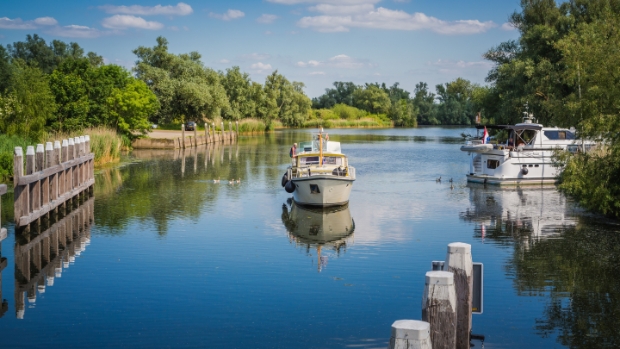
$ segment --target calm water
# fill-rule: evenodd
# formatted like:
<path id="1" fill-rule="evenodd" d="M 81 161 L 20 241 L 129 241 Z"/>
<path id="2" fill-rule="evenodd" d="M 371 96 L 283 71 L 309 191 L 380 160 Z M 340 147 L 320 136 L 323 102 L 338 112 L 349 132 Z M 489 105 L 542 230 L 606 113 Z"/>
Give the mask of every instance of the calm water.
<path id="1" fill-rule="evenodd" d="M 240 139 L 239 144 L 185 151 L 134 151 L 129 164 L 97 175 L 94 198 L 46 232 L 14 233 L 11 195 L 3 196 L 2 223 L 9 230 L 8 238 L 1 243 L 1 297 L 7 300 L 0 312 L 0 348 L 67 347 L 127 348 L 202 347 L 251 348 L 386 348 L 392 322 L 400 318 L 420 319 L 424 276 L 432 260 L 444 260 L 447 243 L 458 241 L 471 243 L 474 261 L 485 263 L 484 313 L 473 317 L 473 332 L 486 335 L 485 348 L 611 348 L 620 346 L 620 229 L 617 224 L 585 213 L 554 189 L 500 189 L 466 185 L 467 155 L 458 150 L 463 129 L 422 128 L 378 130 L 330 130 L 330 139 L 339 141 L 358 172 L 348 208 L 323 212 L 302 209 L 290 204 L 289 195 L 280 187 L 280 179 L 289 161 L 288 150 L 292 142 L 309 139 L 309 131 L 279 132 L 272 135 Z M 228 185 L 230 178 L 241 178 L 241 184 Z M 456 184 L 452 191 L 448 179 L 452 177 Z M 73 229 L 85 221 L 87 229 Z"/>

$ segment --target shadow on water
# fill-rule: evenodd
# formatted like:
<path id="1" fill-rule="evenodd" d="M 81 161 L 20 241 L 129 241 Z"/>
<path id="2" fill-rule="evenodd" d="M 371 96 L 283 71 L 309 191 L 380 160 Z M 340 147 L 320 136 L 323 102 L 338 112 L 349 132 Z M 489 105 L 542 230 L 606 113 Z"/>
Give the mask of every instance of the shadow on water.
<path id="1" fill-rule="evenodd" d="M 513 247 L 512 257 L 508 260 L 504 268 L 508 277 L 512 278 L 517 295 L 543 297 L 545 304 L 542 316 L 536 319 L 535 330 L 542 337 L 557 335 L 558 343 L 571 348 L 620 348 L 620 254 L 620 228 L 619 224 L 585 214 L 581 209 L 554 188 L 521 188 L 503 189 L 469 185 L 469 191 L 471 207 L 460 214 L 461 219 L 479 224 L 475 229 L 474 237 L 507 247 Z"/>
<path id="2" fill-rule="evenodd" d="M 290 240 L 300 247 L 305 248 L 306 254 L 310 256 L 310 249 L 317 249 L 317 268 L 319 272 L 327 265 L 329 257 L 325 255 L 321 256 L 325 249 L 336 252 L 337 256 L 346 251 L 347 243 L 352 241 L 355 228 L 355 224 L 350 212 L 348 204 L 340 207 L 326 208 L 311 208 L 298 205 L 289 198 L 290 212 L 287 204 L 282 204 L 282 212 L 281 219 L 289 235 Z"/>

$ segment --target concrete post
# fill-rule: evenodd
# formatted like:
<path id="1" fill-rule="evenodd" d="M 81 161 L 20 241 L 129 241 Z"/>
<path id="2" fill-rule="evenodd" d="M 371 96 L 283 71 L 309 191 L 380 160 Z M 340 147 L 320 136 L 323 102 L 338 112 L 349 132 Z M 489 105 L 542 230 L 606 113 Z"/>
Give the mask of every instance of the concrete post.
<path id="1" fill-rule="evenodd" d="M 455 242 L 448 245 L 445 265 L 448 271 L 453 273 L 457 300 L 457 334 L 456 338 L 457 342 L 456 349 L 469 349 L 471 327 L 472 321 L 472 300 L 473 278 L 473 265 L 470 244 Z"/>
<path id="2" fill-rule="evenodd" d="M 439 271 L 430 271 L 426 273 L 426 280 L 422 303 L 422 320 L 430 323 L 430 336 L 435 349 L 454 349 L 456 344 L 456 326 L 457 322 L 456 295 L 453 276 L 453 272 Z"/>
<path id="3" fill-rule="evenodd" d="M 388 349 L 433 349 L 430 334 L 430 326 L 427 322 L 415 320 L 397 320 L 392 325 L 392 332 Z"/>

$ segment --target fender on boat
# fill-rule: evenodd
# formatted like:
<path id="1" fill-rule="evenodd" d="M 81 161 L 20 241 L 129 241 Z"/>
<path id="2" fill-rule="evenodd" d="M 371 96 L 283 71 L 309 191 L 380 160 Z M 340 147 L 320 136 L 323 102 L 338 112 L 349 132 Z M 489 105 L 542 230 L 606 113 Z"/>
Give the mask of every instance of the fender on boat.
<path id="1" fill-rule="evenodd" d="M 289 193 L 293 193 L 295 190 L 295 185 L 292 181 L 288 181 L 284 187 L 286 192 Z"/>

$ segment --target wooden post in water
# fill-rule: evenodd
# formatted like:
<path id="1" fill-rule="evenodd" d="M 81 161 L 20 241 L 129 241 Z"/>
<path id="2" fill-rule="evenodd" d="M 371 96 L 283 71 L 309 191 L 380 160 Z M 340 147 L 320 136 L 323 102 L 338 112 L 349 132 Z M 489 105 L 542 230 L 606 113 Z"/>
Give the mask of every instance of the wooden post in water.
<path id="1" fill-rule="evenodd" d="M 32 210 L 29 212 L 33 212 L 41 208 L 44 203 L 43 201 L 45 197 L 43 193 L 45 189 L 49 190 L 49 187 L 45 184 L 48 184 L 48 178 L 40 180 L 36 182 L 36 187 L 31 197 L 34 201 L 34 205 L 32 205 Z M 35 167 L 32 173 L 26 173 L 31 174 L 35 172 L 42 171 L 44 168 L 44 144 L 37 144 L 35 155 Z M 36 221 L 40 224 L 40 216 Z"/>
<path id="2" fill-rule="evenodd" d="M 456 296 L 453 273 L 445 271 L 430 271 L 426 273 L 426 280 L 422 303 L 422 320 L 430 323 L 430 334 L 434 349 L 454 349 L 456 344 L 457 309 Z"/>
<path id="3" fill-rule="evenodd" d="M 53 185 L 53 180 L 54 180 L 53 176 L 49 176 L 44 182 L 43 189 L 43 201 L 42 206 L 49 205 L 51 198 L 51 189 Z M 45 155 L 44 170 L 53 166 L 53 142 L 46 142 L 45 147 Z M 45 218 L 49 219 L 49 212 L 45 214 Z"/>
<path id="4" fill-rule="evenodd" d="M 74 167 L 72 166 L 68 168 L 67 181 L 67 192 L 72 190 L 75 188 L 74 173 Z M 69 138 L 68 143 L 68 160 L 72 160 L 75 159 L 75 142 L 74 138 Z M 66 200 L 68 201 L 64 201 L 69 204 L 69 210 L 71 207 L 72 201 L 70 200 Z M 67 205 L 65 205 L 65 208 L 67 208 Z"/>
<path id="5" fill-rule="evenodd" d="M 219 139 L 223 142 L 225 139 L 225 134 L 224 123 L 222 120 L 221 125 L 221 139 Z"/>
<path id="6" fill-rule="evenodd" d="M 465 243 L 456 242 L 448 244 L 447 253 L 444 268 L 453 273 L 457 299 L 457 322 L 456 349 L 470 349 L 470 336 L 472 320 L 472 301 L 473 279 L 473 265 L 471 251 L 471 245 Z"/>
<path id="7" fill-rule="evenodd" d="M 209 134 L 208 123 L 205 122 L 204 124 L 205 132 L 205 144 L 207 144 L 209 139 Z"/>
<path id="8" fill-rule="evenodd" d="M 60 191 L 61 185 L 60 185 L 62 178 L 62 171 L 56 174 L 55 174 L 53 178 L 52 193 L 51 200 L 57 201 L 62 192 Z M 62 163 L 61 158 L 61 146 L 60 141 L 54 141 L 54 147 L 52 165 L 54 166 L 58 165 Z M 58 205 L 54 209 L 54 214 L 57 215 L 58 211 Z"/>
<path id="9" fill-rule="evenodd" d="M 195 148 L 198 144 L 197 139 L 198 141 L 197 134 L 197 125 L 198 127 L 197 123 L 194 128 L 194 146 Z"/>
<path id="10" fill-rule="evenodd" d="M 2 195 L 6 194 L 7 190 L 7 186 L 4 184 L 0 184 L 0 213 L 1 211 L 1 199 Z M 1 218 L 0 221 L 0 242 L 7 237 L 7 231 L 5 228 L 1 228 Z M 1 274 L 0 276 L 0 287 L 1 285 Z M 1 289 L 0 291 L 0 296 L 1 294 Z M 2 268 L 0 265 L 0 269 Z M 1 300 L 1 295 L 0 298 Z M 1 273 L 1 269 L 0 271 Z"/>
<path id="11" fill-rule="evenodd" d="M 239 131 L 239 123 L 240 122 L 236 121 L 236 132 L 238 135 Z"/>
<path id="12" fill-rule="evenodd" d="M 61 174 L 60 187 L 61 185 L 61 193 L 66 193 L 69 189 L 69 183 L 68 185 L 69 177 L 69 169 L 62 171 Z M 60 159 L 62 163 L 68 161 L 69 153 L 69 144 L 67 139 L 63 139 L 61 145 L 61 154 Z M 66 201 L 63 201 L 61 209 L 64 216 L 65 213 L 66 205 Z"/>
<path id="13" fill-rule="evenodd" d="M 392 325 L 391 336 L 388 348 L 391 349 L 433 349 L 433 347 L 430 335 L 430 326 L 428 322 L 413 320 L 397 320 Z"/>
<path id="14" fill-rule="evenodd" d="M 182 149 L 185 149 L 186 145 L 185 147 L 185 124 L 183 124 L 181 125 L 182 129 Z"/>

